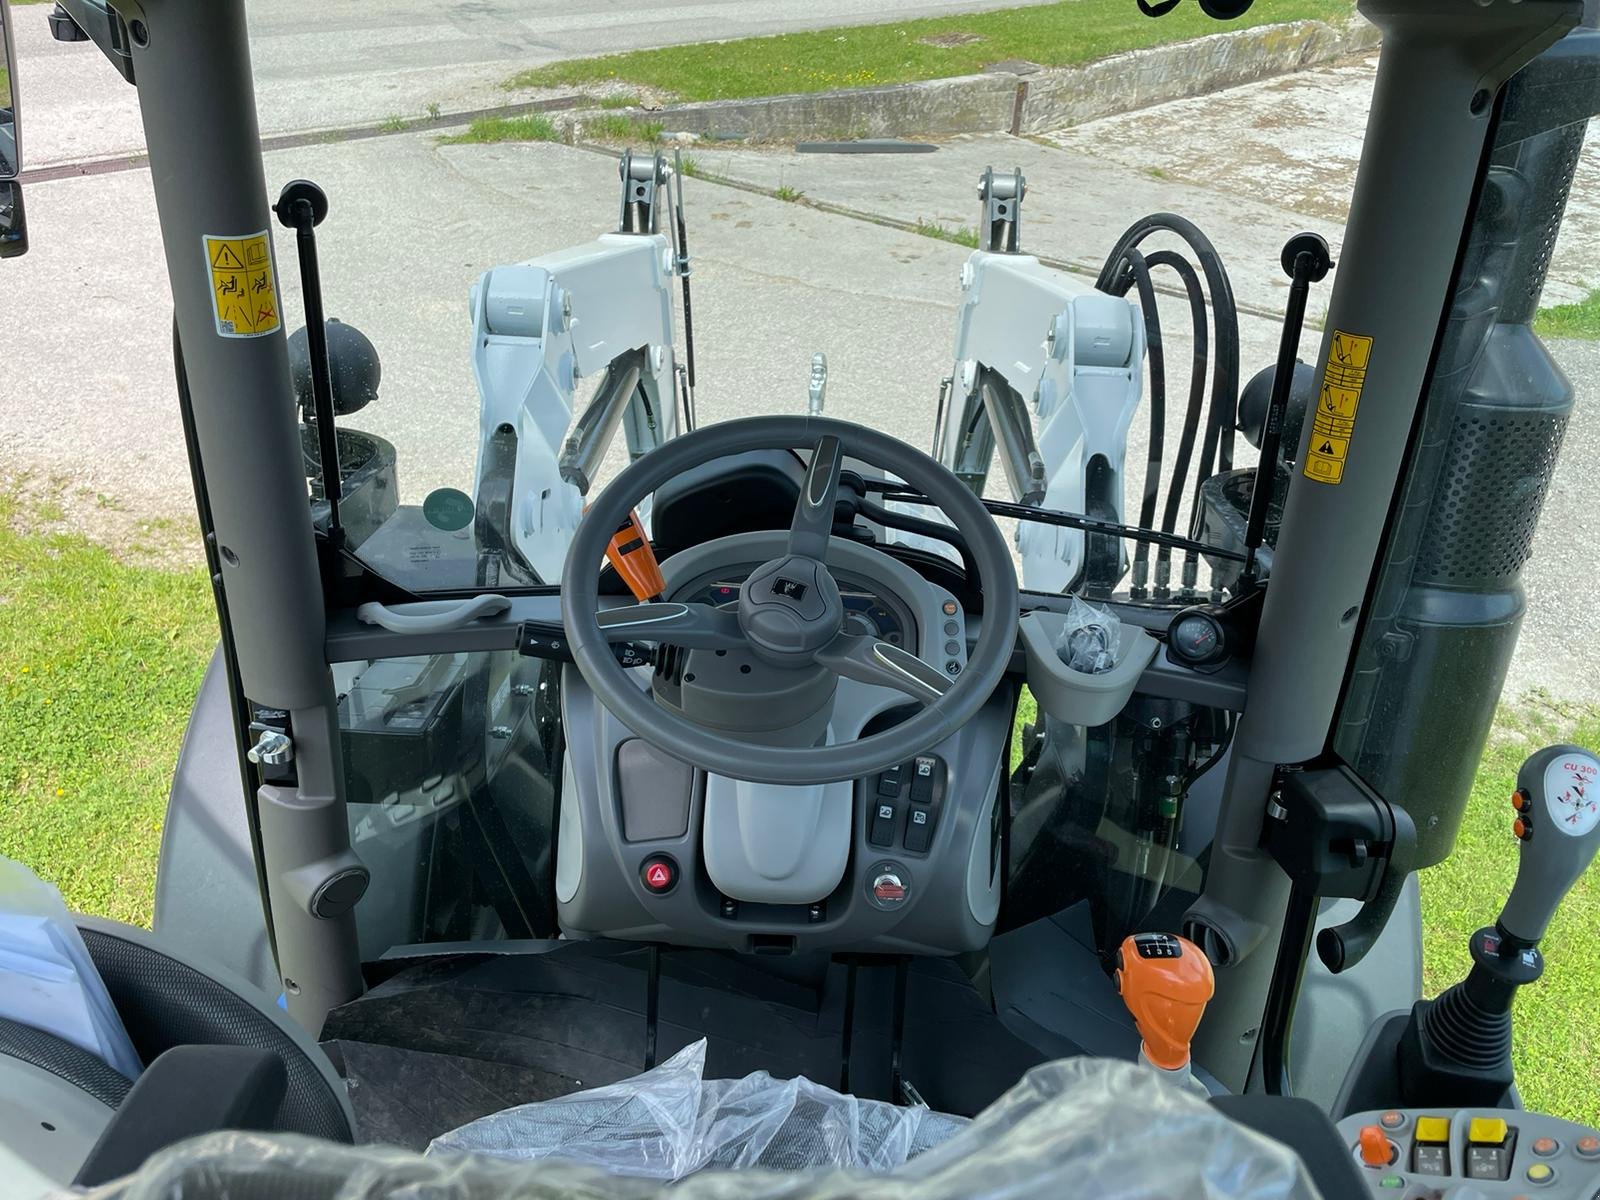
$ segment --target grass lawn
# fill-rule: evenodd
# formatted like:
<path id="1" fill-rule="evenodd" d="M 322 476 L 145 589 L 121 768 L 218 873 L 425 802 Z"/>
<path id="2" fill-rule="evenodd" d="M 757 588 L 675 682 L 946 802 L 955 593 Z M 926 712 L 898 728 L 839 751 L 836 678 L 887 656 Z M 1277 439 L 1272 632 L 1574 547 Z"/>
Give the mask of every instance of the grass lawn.
<path id="1" fill-rule="evenodd" d="M 170 778 L 191 704 L 215 638 L 214 609 L 203 571 L 168 571 L 124 562 L 83 536 L 49 531 L 62 519 L 58 506 L 0 489 L 0 854 L 21 860 L 59 886 L 71 907 L 147 925 L 151 915 L 155 864 Z M 1430 994 L 1465 973 L 1467 936 L 1494 916 L 1511 883 L 1517 858 L 1509 834 L 1509 796 L 1517 767 L 1531 748 L 1562 739 L 1600 747 L 1600 710 L 1524 703 L 1505 711 L 1479 772 L 1455 856 L 1423 874 L 1425 982 Z M 1519 1002 L 1516 1053 L 1519 1064 L 1541 1064 L 1519 1080 L 1526 1103 L 1572 1119 L 1600 1123 L 1600 1088 L 1593 1067 L 1600 1043 L 1586 1015 L 1600 983 L 1600 868 L 1581 880 L 1546 937 L 1547 973 Z M 1033 720 L 1032 698 L 1025 694 L 1022 718 Z"/>
<path id="2" fill-rule="evenodd" d="M 179 743 L 216 634 L 215 611 L 205 574 L 127 565 L 79 535 L 18 532 L 18 525 L 47 526 L 61 514 L 48 505 L 36 509 L 14 491 L 0 491 L 0 854 L 23 861 L 59 886 L 72 907 L 142 924 L 150 921 L 160 831 Z"/>
<path id="3" fill-rule="evenodd" d="M 1144 16 L 1130 0 L 1075 0 L 1051 5 L 644 50 L 555 63 L 520 73 L 506 82 L 507 88 L 593 85 L 627 83 L 666 92 L 688 102 L 893 84 L 975 73 L 996 62 L 1020 58 L 1047 66 L 1073 66 L 1122 52 L 1196 38 L 1219 31 L 1308 19 L 1343 21 L 1354 11 L 1348 0 L 1273 0 L 1226 24 L 1213 21 L 1192 4 L 1184 4 L 1157 21 Z"/>
<path id="4" fill-rule="evenodd" d="M 1600 289 L 1596 289 L 1580 302 L 1544 308 L 1539 311 L 1534 324 L 1534 331 L 1543 337 L 1572 338 L 1592 340 L 1600 339 Z"/>

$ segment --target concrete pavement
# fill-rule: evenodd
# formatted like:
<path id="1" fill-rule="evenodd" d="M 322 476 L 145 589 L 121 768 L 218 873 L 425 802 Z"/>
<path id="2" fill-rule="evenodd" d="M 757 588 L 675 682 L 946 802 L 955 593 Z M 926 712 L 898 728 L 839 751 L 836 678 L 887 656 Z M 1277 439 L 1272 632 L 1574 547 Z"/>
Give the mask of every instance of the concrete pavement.
<path id="1" fill-rule="evenodd" d="M 447 113 L 501 105 L 536 93 L 509 95 L 498 85 L 516 71 L 562 59 L 635 49 L 1041 3 L 1045 0 L 881 0 L 867 7 L 847 0 L 644 0 L 632 4 L 609 0 L 249 0 L 248 15 L 262 132 L 267 135 L 381 122 L 392 116 L 416 120 L 434 104 Z M 134 92 L 89 43 L 61 44 L 51 41 L 45 23 L 46 5 L 18 8 L 16 12 L 19 72 L 29 132 L 28 167 L 36 168 L 137 152 L 144 145 Z"/>

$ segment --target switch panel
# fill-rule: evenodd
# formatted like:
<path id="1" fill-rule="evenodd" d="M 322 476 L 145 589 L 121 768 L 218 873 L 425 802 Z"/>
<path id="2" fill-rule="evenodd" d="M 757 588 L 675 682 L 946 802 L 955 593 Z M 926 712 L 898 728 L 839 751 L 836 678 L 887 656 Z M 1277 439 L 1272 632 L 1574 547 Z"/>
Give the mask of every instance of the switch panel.
<path id="1" fill-rule="evenodd" d="M 866 807 L 866 838 L 869 845 L 881 849 L 899 848 L 916 855 L 925 855 L 931 851 L 948 783 L 948 767 L 938 756 L 923 755 L 862 781 L 862 792 Z"/>
<path id="2" fill-rule="evenodd" d="M 1401 1200 L 1590 1200 L 1600 1200 L 1600 1134 L 1593 1129 L 1544 1115 L 1522 1111 L 1428 1109 L 1357 1113 L 1338 1121 L 1338 1127 L 1367 1182 L 1369 1194 Z M 1391 1158 L 1375 1152 L 1381 1139 L 1389 1142 L 1395 1152 Z"/>

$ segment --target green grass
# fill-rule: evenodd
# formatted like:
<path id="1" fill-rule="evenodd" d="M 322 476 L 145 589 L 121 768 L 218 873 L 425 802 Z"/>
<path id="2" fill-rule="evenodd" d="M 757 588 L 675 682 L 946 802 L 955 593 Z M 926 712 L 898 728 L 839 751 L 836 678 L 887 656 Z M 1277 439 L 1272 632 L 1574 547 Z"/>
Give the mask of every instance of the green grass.
<path id="1" fill-rule="evenodd" d="M 973 73 L 1001 60 L 1023 59 L 1049 66 L 1077 65 L 1121 52 L 1195 38 L 1220 31 L 1305 19 L 1345 20 L 1354 9 L 1349 0 L 1279 0 L 1253 8 L 1244 16 L 1225 25 L 1209 19 L 1194 5 L 1183 5 L 1159 20 L 1148 19 L 1128 0 L 1074 0 L 1061 4 L 761 37 L 623 53 L 556 63 L 519 73 L 506 82 L 507 88 L 592 85 L 619 81 L 672 93 L 680 100 L 698 101 L 884 85 Z M 965 34 L 975 39 L 941 46 L 936 39 L 956 40 Z"/>
<path id="2" fill-rule="evenodd" d="M 0 492 L 0 786 L 0 853 L 23 862 L 60 887 L 70 907 L 138 923 L 149 923 L 160 831 L 179 743 L 216 634 L 216 616 L 203 571 L 174 572 L 119 562 L 109 551 L 75 534 L 18 531 L 19 525 L 35 528 L 59 514 L 52 499 L 29 508 L 15 492 Z"/>
<path id="3" fill-rule="evenodd" d="M 442 144 L 482 144 L 515 141 L 557 142 L 562 140 L 561 133 L 550 119 L 540 114 L 528 114 L 514 117 L 485 117 L 474 120 L 465 132 L 440 138 Z"/>
<path id="4" fill-rule="evenodd" d="M 780 185 L 773 192 L 774 197 L 783 201 L 793 203 L 800 201 L 804 196 L 804 192 L 788 185 Z"/>
<path id="5" fill-rule="evenodd" d="M 1592 340 L 1600 339 L 1600 289 L 1596 289 L 1580 302 L 1541 309 L 1537 315 L 1534 326 L 1535 332 L 1544 337 L 1585 339 Z"/>
<path id="6" fill-rule="evenodd" d="M 929 222 L 919 219 L 913 231 L 919 235 L 945 241 L 975 249 L 979 243 L 978 232 L 971 227 L 963 226 L 952 229 L 937 223 Z"/>
<path id="7" fill-rule="evenodd" d="M 658 140 L 664 127 L 660 121 L 647 120 L 619 112 L 605 112 L 597 115 L 584 118 L 581 123 L 581 135 L 588 140 L 606 142 L 640 142 L 651 144 Z"/>
<path id="8" fill-rule="evenodd" d="M 377 125 L 380 131 L 387 133 L 396 133 L 403 132 L 408 128 L 408 124 L 404 117 L 398 114 L 390 114 Z"/>

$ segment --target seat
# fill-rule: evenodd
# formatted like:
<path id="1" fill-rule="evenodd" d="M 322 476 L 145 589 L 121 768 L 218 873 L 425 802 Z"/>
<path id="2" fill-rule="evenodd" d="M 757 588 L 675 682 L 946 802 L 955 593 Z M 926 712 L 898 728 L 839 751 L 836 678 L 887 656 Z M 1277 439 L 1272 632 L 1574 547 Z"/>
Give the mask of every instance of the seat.
<path id="1" fill-rule="evenodd" d="M 11 1102 L 0 1106 L 0 1174 L 8 1168 L 29 1182 L 94 1184 L 137 1167 L 154 1149 L 219 1128 L 301 1133 L 344 1144 L 353 1141 L 354 1119 L 343 1085 L 325 1054 L 260 989 L 220 968 L 192 960 L 141 929 L 98 918 L 79 917 L 78 929 L 146 1071 L 131 1081 L 94 1054 L 52 1034 L 0 1017 L 0 1090 Z"/>

